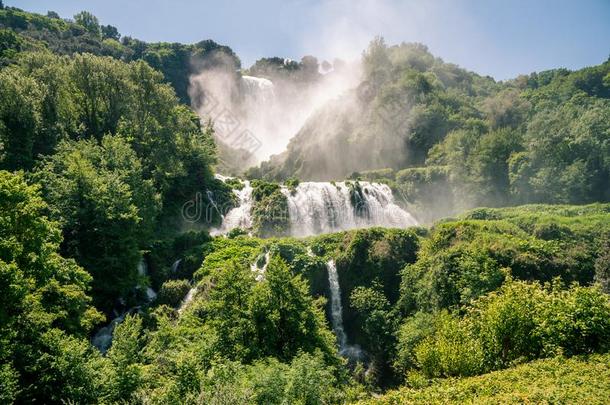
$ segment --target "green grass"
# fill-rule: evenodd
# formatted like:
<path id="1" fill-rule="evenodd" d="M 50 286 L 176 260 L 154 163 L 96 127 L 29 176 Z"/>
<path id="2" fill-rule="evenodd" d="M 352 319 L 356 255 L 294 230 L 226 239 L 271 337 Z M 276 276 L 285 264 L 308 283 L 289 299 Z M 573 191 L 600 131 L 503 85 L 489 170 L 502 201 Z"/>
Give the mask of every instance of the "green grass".
<path id="1" fill-rule="evenodd" d="M 366 401 L 361 404 L 444 404 L 461 403 L 480 404 L 533 403 L 556 404 L 610 404 L 610 354 L 603 355 L 579 356 L 568 359 L 560 357 L 535 361 L 508 369 L 474 377 L 436 380 L 429 386 L 418 389 L 405 387 L 388 393 L 384 396 Z"/>

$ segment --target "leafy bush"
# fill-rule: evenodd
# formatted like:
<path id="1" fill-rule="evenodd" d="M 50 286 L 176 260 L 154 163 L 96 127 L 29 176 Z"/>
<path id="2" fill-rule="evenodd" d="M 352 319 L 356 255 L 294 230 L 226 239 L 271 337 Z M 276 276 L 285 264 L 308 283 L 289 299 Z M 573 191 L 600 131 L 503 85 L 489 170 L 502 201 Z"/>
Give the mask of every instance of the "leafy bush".
<path id="1" fill-rule="evenodd" d="M 446 312 L 441 312 L 435 320 L 436 324 L 434 334 L 426 338 L 415 347 L 415 356 L 420 369 L 426 376 L 433 377 L 466 376 L 479 374 L 483 369 L 484 352 L 480 342 L 472 336 L 472 331 L 465 322 Z"/>
<path id="2" fill-rule="evenodd" d="M 188 280 L 168 280 L 162 284 L 157 297 L 157 303 L 167 305 L 173 307 L 177 307 L 181 303 L 191 287 Z"/>
<path id="3" fill-rule="evenodd" d="M 281 191 L 280 186 L 276 183 L 272 183 L 259 180 L 252 180 L 253 193 L 252 191 L 253 204 L 251 212 L 253 224 L 254 232 L 261 237 L 278 236 L 288 235 L 290 225 L 287 198 Z"/>
<path id="4" fill-rule="evenodd" d="M 589 285 L 594 279 L 594 263 L 601 237 L 608 231 L 607 214 L 599 213 L 600 206 L 584 206 L 579 213 L 545 213 L 543 207 L 532 213 L 526 208 L 510 208 L 499 210 L 479 209 L 466 214 L 467 221 L 445 221 L 434 227 L 429 238 L 423 243 L 416 263 L 406 266 L 402 272 L 401 297 L 401 310 L 405 313 L 446 308 L 455 308 L 499 287 L 508 273 L 518 279 L 548 281 L 560 276 L 566 282 L 576 281 Z"/>
<path id="5" fill-rule="evenodd" d="M 423 339 L 416 335 L 414 339 L 407 328 L 401 334 L 400 351 L 397 364 L 403 367 L 415 363 L 416 367 L 429 377 L 473 375 L 507 367 L 515 363 L 558 354 L 573 355 L 608 351 L 610 339 L 610 298 L 596 287 L 582 287 L 575 285 L 564 291 L 559 284 L 543 288 L 540 284 L 509 280 L 499 290 L 479 298 L 468 308 L 463 319 L 443 311 L 434 316 L 434 326 L 426 329 L 429 335 Z M 418 341 L 415 346 L 415 362 L 409 344 Z M 411 324 L 416 321 L 409 321 L 406 325 Z"/>

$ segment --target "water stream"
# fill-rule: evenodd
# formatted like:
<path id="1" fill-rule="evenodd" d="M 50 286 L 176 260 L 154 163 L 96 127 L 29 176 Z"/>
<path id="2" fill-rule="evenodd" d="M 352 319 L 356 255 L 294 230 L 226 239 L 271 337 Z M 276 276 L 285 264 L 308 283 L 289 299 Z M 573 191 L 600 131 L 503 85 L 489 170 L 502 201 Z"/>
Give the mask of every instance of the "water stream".
<path id="1" fill-rule="evenodd" d="M 331 296 L 331 320 L 332 328 L 337 338 L 339 347 L 339 351 L 341 355 L 355 361 L 362 358 L 362 351 L 358 345 L 349 345 L 343 324 L 343 310 L 341 300 L 341 292 L 338 274 L 334 260 L 327 261 L 328 278 Z"/>

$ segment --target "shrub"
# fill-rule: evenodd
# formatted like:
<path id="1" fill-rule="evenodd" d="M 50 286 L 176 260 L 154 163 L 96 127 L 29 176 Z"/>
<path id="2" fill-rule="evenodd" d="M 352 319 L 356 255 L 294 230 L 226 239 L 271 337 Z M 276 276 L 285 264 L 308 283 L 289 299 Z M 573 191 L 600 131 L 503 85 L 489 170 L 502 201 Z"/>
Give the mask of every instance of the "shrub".
<path id="1" fill-rule="evenodd" d="M 430 377 L 467 376 L 479 374 L 483 369 L 484 353 L 480 342 L 472 336 L 472 331 L 467 323 L 447 312 L 440 312 L 436 319 L 436 333 L 424 339 L 415 349 L 415 354 L 418 364 L 423 372 Z"/>
<path id="2" fill-rule="evenodd" d="M 160 304 L 164 304 L 173 307 L 177 307 L 182 301 L 190 289 L 191 288 L 190 284 L 188 280 L 169 280 L 163 283 L 157 297 L 157 302 Z"/>
<path id="3" fill-rule="evenodd" d="M 409 319 L 400 330 L 396 364 L 402 372 L 416 366 L 428 377 L 467 376 L 507 367 L 515 363 L 558 354 L 573 355 L 608 351 L 610 347 L 610 298 L 597 287 L 583 287 L 575 285 L 568 289 L 562 289 L 559 282 L 544 287 L 537 283 L 509 280 L 500 289 L 478 299 L 467 309 L 463 318 L 445 311 L 427 317 L 422 315 Z M 423 324 L 423 330 L 413 330 Z"/>
<path id="4" fill-rule="evenodd" d="M 544 355 L 553 355 L 562 353 L 569 356 L 573 355 L 607 351 L 610 347 L 610 296 L 604 293 L 597 287 L 583 287 L 576 285 L 568 290 L 556 290 L 552 291 L 546 303 L 535 312 L 538 324 L 536 333 L 542 341 Z"/>

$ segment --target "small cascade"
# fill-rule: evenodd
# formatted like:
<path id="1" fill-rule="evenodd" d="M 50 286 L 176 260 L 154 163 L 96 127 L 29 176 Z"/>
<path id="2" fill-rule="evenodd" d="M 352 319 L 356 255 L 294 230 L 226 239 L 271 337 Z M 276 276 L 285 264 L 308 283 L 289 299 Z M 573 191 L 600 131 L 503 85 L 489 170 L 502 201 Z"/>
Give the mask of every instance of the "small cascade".
<path id="1" fill-rule="evenodd" d="M 177 272 L 179 267 L 182 260 L 183 259 L 178 259 L 172 264 L 171 269 L 171 273 L 174 274 Z"/>
<path id="2" fill-rule="evenodd" d="M 183 300 L 178 309 L 178 313 L 181 314 L 190 303 L 192 301 L 198 290 L 196 286 L 190 289 Z"/>
<path id="3" fill-rule="evenodd" d="M 143 257 L 138 264 L 138 272 L 139 276 L 143 277 L 147 277 L 148 275 L 148 270 L 146 262 Z M 157 294 L 151 287 L 147 287 L 146 290 L 146 295 L 148 302 L 150 302 L 154 300 L 157 296 Z"/>
<path id="4" fill-rule="evenodd" d="M 213 230 L 211 233 L 213 236 L 225 234 L 231 230 L 236 228 L 249 229 L 252 225 L 251 213 L 252 203 L 252 188 L 249 181 L 245 180 L 243 188 L 241 190 L 235 189 L 233 191 L 238 200 L 238 206 L 230 210 L 224 217 L 220 229 Z"/>
<path id="5" fill-rule="evenodd" d="M 144 258 L 141 258 L 137 266 L 138 274 L 139 276 L 144 277 L 148 275 L 148 271 L 146 262 L 145 262 Z"/>
<path id="6" fill-rule="evenodd" d="M 148 302 L 150 302 L 156 299 L 157 295 L 157 294 L 151 287 L 147 287 L 146 292 Z"/>
<path id="7" fill-rule="evenodd" d="M 251 265 L 251 270 L 256 273 L 255 277 L 256 281 L 262 281 L 264 278 L 265 273 L 270 261 L 270 251 L 268 250 L 264 255 L 263 259 L 264 261 L 262 268 L 258 266 L 259 258 Z"/>
<path id="8" fill-rule="evenodd" d="M 110 347 L 112 342 L 112 335 L 115 327 L 123 321 L 128 312 L 126 312 L 114 318 L 108 325 L 104 327 L 99 329 L 92 339 L 92 344 L 101 352 L 105 354 Z"/>
<path id="9" fill-rule="evenodd" d="M 213 207 L 219 215 L 222 221 L 223 219 L 224 221 L 224 216 L 220 210 L 219 210 L 218 206 L 213 197 L 213 194 L 211 190 L 206 190 L 206 196 Z"/>
<path id="10" fill-rule="evenodd" d="M 338 340 L 340 354 L 352 360 L 357 360 L 362 358 L 362 350 L 356 345 L 349 345 L 347 342 L 347 337 L 343 325 L 341 294 L 338 275 L 334 260 L 327 261 L 328 278 L 331 295 L 331 321 L 333 330 Z"/>
<path id="11" fill-rule="evenodd" d="M 112 335 L 116 326 L 122 322 L 127 314 L 140 310 L 141 306 L 137 305 L 119 314 L 116 310 L 114 312 L 115 316 L 109 324 L 99 329 L 93 337 L 91 341 L 93 345 L 99 349 L 103 354 L 108 350 L 112 343 Z M 144 258 L 142 258 L 138 264 L 137 269 L 139 277 L 148 277 L 148 270 L 146 262 Z M 149 303 L 155 300 L 158 294 L 150 287 L 147 287 L 145 291 L 147 302 Z M 125 305 L 123 298 L 119 299 L 121 305 Z M 136 290 L 142 288 L 142 286 L 136 286 Z"/>

